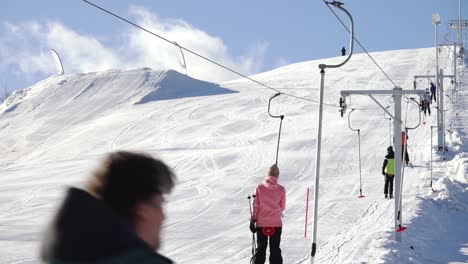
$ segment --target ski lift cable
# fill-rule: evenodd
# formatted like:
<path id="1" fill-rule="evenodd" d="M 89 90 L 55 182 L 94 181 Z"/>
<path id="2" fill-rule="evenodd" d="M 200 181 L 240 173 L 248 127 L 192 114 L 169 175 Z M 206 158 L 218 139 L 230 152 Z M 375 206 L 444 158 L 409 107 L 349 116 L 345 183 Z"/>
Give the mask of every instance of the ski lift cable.
<path id="1" fill-rule="evenodd" d="M 250 77 L 237 71 L 232 69 L 202 55 L 183 46 L 178 44 L 174 41 L 172 41 L 151 31 L 128 20 L 122 17 L 87 0 L 81 0 L 84 2 L 102 11 L 123 21 L 133 26 L 165 41 L 172 44 L 177 46 L 181 51 L 185 51 L 205 60 L 237 75 L 247 79 L 263 87 L 280 93 L 284 95 L 298 99 L 307 101 L 319 104 L 319 102 L 311 99 L 298 96 L 280 91 L 281 88 L 274 88 Z M 325 105 L 334 107 L 339 108 L 339 106 L 332 104 L 326 103 L 322 103 Z"/>
<path id="2" fill-rule="evenodd" d="M 387 119 L 386 115 L 386 111 L 383 111 L 384 115 L 384 118 L 389 120 L 389 146 L 392 146 L 392 140 L 391 125 L 392 127 L 391 123 L 392 117 L 388 117 Z M 385 107 L 387 108 L 390 106 Z"/>
<path id="3" fill-rule="evenodd" d="M 278 137 L 277 148 L 276 155 L 276 159 L 275 163 L 277 166 L 278 162 L 279 149 L 281 133 L 282 123 L 285 116 L 283 115 L 272 115 L 270 111 L 270 107 L 272 99 L 273 99 L 278 96 L 282 94 L 280 93 L 276 93 L 276 94 L 272 96 L 269 100 L 268 107 L 268 113 L 270 117 L 275 118 L 280 118 L 280 123 Z"/>
<path id="4" fill-rule="evenodd" d="M 399 228 L 398 227 L 397 232 L 400 232 L 405 230 L 407 228 L 402 226 L 401 218 L 400 217 L 401 213 L 402 199 L 402 194 L 403 184 L 405 172 L 406 164 L 407 148 L 408 144 L 405 138 L 405 143 L 403 146 L 401 163 L 402 161 L 401 172 L 401 177 L 400 186 L 396 186 L 399 188 L 400 198 L 399 196 L 400 202 L 398 205 L 398 209 L 397 220 Z M 416 129 L 420 125 L 421 121 L 421 114 L 419 111 L 419 122 L 417 126 L 412 128 L 407 127 L 407 120 L 409 101 L 413 102 L 419 105 L 414 99 L 415 98 L 409 98 L 407 102 L 406 112 L 405 123 L 404 122 L 405 132 L 404 137 L 408 136 L 408 130 L 412 129 Z M 431 134 L 432 132 L 432 127 L 431 129 Z"/>
<path id="5" fill-rule="evenodd" d="M 289 93 L 283 92 L 279 89 L 286 89 L 284 88 L 274 88 L 241 73 L 217 62 L 197 53 L 180 45 L 176 42 L 165 38 L 138 25 L 120 16 L 97 5 L 87 0 L 81 0 L 84 2 L 94 7 L 119 19 L 144 31 L 165 41 L 174 45 L 179 48 L 183 57 L 185 63 L 185 57 L 183 52 L 184 50 L 207 61 L 238 75 L 260 85 L 265 88 L 278 92 L 286 96 L 314 103 L 319 104 L 319 102 L 311 99 L 299 96 L 294 95 Z M 323 103 L 323 105 L 339 108 L 339 106 L 331 103 Z M 355 108 L 358 110 L 374 110 L 379 108 Z"/>
<path id="6" fill-rule="evenodd" d="M 403 147 L 403 150 L 401 162 L 402 162 L 401 171 L 401 177 L 400 186 L 396 186 L 399 188 L 399 195 L 400 193 L 398 208 L 397 220 L 399 228 L 398 227 L 397 232 L 400 232 L 406 229 L 406 227 L 403 227 L 402 224 L 400 214 L 401 216 L 402 198 L 402 194 L 403 184 L 405 172 L 405 164 L 406 164 L 405 160 L 407 148 L 407 143 L 406 141 Z M 409 128 L 405 128 L 405 138 L 406 137 L 408 133 L 408 129 Z M 405 127 L 406 127 L 406 120 L 405 122 Z"/>
<path id="7" fill-rule="evenodd" d="M 415 129 L 419 127 L 421 123 L 421 113 L 420 108 L 419 110 L 420 105 L 413 97 L 409 97 L 409 99 L 405 94 L 405 98 L 407 98 L 407 104 L 405 120 L 405 126 L 406 126 L 407 119 L 408 113 L 408 108 L 409 102 L 411 102 L 418 106 L 419 120 L 418 124 L 414 127 L 404 127 L 406 128 L 404 129 L 408 129 L 412 130 Z"/>
<path id="8" fill-rule="evenodd" d="M 407 100 L 406 103 L 405 118 L 405 122 L 404 122 L 405 124 L 405 128 L 407 123 L 408 114 L 409 100 Z M 407 98 L 406 95 L 405 98 Z"/>
<path id="9" fill-rule="evenodd" d="M 358 135 L 358 146 L 359 166 L 359 182 L 360 190 L 359 188 L 360 194 L 358 197 L 359 198 L 364 198 L 364 196 L 362 194 L 362 182 L 361 163 L 361 148 L 360 133 L 360 129 L 354 129 L 351 127 L 350 114 L 357 109 L 353 108 L 352 109 L 348 115 L 348 125 L 351 131 L 356 131 Z"/>
<path id="10" fill-rule="evenodd" d="M 186 73 L 187 71 L 187 67 L 185 57 L 183 51 L 178 43 L 174 41 L 173 43 L 179 50 L 182 56 L 183 62 L 183 64 L 179 62 L 180 63 L 182 68 L 185 69 Z"/>
<path id="11" fill-rule="evenodd" d="M 181 49 L 201 58 L 212 63 L 229 71 L 250 80 L 251 81 L 256 83 L 269 89 L 271 89 L 277 92 L 281 92 L 280 91 L 274 88 L 262 83 L 247 76 L 228 67 L 221 64 L 202 55 L 193 51 L 182 46 L 177 44 L 177 43 L 157 34 L 122 17 L 97 5 L 87 0 L 82 0 L 82 1 L 87 3 L 119 19 L 144 31 L 165 41 L 177 46 Z"/>
<path id="12" fill-rule="evenodd" d="M 358 44 L 364 51 L 368 56 L 380 70 L 386 77 L 394 86 L 394 87 L 398 87 L 397 86 L 395 83 L 387 74 L 368 52 L 359 41 L 356 36 L 353 36 L 354 39 Z M 326 6 L 329 8 L 329 9 L 335 16 L 347 31 L 350 32 L 349 28 L 347 27 L 341 19 L 329 5 Z M 327 2 L 324 0 L 323 0 L 325 4 Z"/>

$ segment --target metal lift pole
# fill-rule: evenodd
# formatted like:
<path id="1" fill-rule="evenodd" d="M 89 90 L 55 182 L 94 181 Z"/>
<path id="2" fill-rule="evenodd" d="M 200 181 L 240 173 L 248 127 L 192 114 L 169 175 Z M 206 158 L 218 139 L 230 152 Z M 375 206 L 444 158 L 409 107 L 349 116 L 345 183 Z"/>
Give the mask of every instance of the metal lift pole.
<path id="1" fill-rule="evenodd" d="M 324 85 L 325 71 L 326 68 L 338 68 L 342 66 L 349 61 L 351 57 L 353 52 L 354 42 L 354 24 L 353 19 L 349 12 L 342 7 L 343 3 L 337 2 L 338 1 L 329 2 L 323 1 L 327 5 L 331 5 L 339 9 L 348 15 L 351 24 L 350 41 L 350 51 L 347 58 L 341 63 L 336 65 L 331 65 L 321 64 L 319 65 L 321 77 L 321 83 L 319 95 L 319 109 L 318 107 L 319 115 L 318 121 L 317 142 L 316 156 L 315 179 L 314 204 L 313 219 L 313 233 L 311 253 L 310 260 L 309 264 L 313 264 L 315 257 L 317 246 L 316 242 L 317 240 L 317 229 L 318 209 L 319 189 L 320 167 L 322 132 L 323 108 Z"/>

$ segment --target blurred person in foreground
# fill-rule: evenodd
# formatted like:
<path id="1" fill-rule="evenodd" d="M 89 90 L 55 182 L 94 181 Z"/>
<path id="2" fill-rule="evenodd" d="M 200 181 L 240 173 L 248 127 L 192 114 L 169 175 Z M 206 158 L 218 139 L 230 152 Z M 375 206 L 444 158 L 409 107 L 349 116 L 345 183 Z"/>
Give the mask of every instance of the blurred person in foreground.
<path id="1" fill-rule="evenodd" d="M 175 184 L 175 175 L 165 163 L 146 154 L 120 151 L 108 154 L 95 172 L 91 176 L 83 189 L 70 188 L 45 235 L 41 247 L 41 260 L 46 263 L 140 263 L 171 264 L 173 261 L 155 252 L 159 249 L 162 223 L 165 217 L 163 210 L 164 194 L 169 194 Z"/>

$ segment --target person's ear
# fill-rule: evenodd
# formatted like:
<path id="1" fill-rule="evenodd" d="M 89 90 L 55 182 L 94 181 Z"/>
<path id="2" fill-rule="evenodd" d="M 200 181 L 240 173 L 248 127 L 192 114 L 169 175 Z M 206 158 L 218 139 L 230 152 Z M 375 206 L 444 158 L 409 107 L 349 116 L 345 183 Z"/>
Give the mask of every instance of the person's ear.
<path id="1" fill-rule="evenodd" d="M 142 203 L 140 203 L 136 205 L 135 210 L 135 215 L 138 220 L 143 220 L 148 218 L 148 212 L 149 214 L 148 206 Z"/>

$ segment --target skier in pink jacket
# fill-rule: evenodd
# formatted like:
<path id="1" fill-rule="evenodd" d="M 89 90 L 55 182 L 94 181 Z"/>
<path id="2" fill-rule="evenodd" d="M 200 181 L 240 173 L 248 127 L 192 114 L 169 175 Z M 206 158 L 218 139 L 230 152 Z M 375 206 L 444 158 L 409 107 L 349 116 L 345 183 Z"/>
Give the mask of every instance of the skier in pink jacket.
<path id="1" fill-rule="evenodd" d="M 286 205 L 286 196 L 284 187 L 279 184 L 278 185 L 279 169 L 276 164 L 270 167 L 268 171 L 268 175 L 261 184 L 258 185 L 255 192 L 255 197 L 253 209 L 253 223 L 256 224 L 257 242 L 257 249 L 251 263 L 258 264 L 264 264 L 266 259 L 266 251 L 268 244 L 268 239 L 270 246 L 270 255 L 269 260 L 270 264 L 282 264 L 283 262 L 280 246 L 282 227 L 282 222 L 281 217 Z"/>

